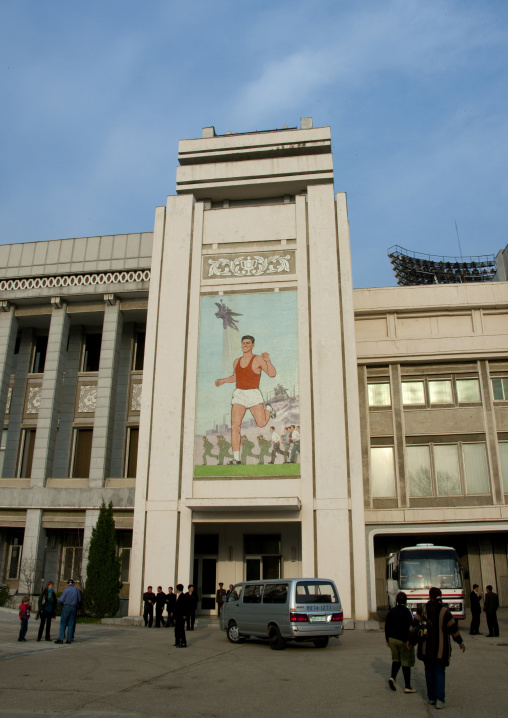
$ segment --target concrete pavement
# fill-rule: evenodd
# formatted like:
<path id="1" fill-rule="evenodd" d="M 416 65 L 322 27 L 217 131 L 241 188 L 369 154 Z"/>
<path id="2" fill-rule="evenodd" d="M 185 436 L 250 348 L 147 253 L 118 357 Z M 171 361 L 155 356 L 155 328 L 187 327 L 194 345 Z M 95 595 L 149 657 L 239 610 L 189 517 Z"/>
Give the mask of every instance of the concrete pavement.
<path id="1" fill-rule="evenodd" d="M 259 718 L 266 715 L 299 717 L 340 715 L 385 718 L 403 717 L 419 718 L 434 715 L 434 708 L 426 704 L 423 666 L 418 660 L 413 675 L 413 685 L 418 694 L 404 695 L 402 688 L 394 693 L 387 688 L 391 662 L 382 631 L 347 631 L 339 641 L 332 641 L 327 649 L 317 649 L 313 646 L 290 644 L 285 651 L 272 651 L 265 642 L 255 641 L 233 646 L 218 628 L 201 626 L 188 634 L 189 648 L 173 648 L 173 629 L 92 625 L 78 625 L 75 644 L 65 645 L 35 641 L 38 623 L 31 618 L 26 643 L 17 643 L 19 622 L 15 614 L 0 611 L 0 716 L 72 716 L 76 718 L 185 716 L 214 718 L 228 714 Z M 468 635 L 469 620 L 461 624 L 466 646 L 465 655 L 454 647 L 451 664 L 447 671 L 447 715 L 463 718 L 480 714 L 495 718 L 508 715 L 508 608 L 499 611 L 501 638 L 495 639 Z M 485 620 L 482 616 L 481 630 L 486 631 Z"/>

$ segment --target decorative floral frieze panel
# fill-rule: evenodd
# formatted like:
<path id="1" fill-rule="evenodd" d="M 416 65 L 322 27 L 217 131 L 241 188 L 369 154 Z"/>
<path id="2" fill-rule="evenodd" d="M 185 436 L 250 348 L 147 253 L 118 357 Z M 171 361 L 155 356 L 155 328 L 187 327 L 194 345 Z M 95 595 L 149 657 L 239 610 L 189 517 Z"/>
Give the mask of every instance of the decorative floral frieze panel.
<path id="1" fill-rule="evenodd" d="M 80 385 L 79 390 L 78 413 L 90 413 L 95 412 L 97 396 L 97 385 Z"/>
<path id="2" fill-rule="evenodd" d="M 41 395 L 41 386 L 33 386 L 29 388 L 26 412 L 28 414 L 38 414 L 39 410 Z"/>
<path id="3" fill-rule="evenodd" d="M 10 413 L 10 408 L 12 396 L 12 387 L 10 387 L 9 386 L 7 395 L 5 413 L 8 414 Z"/>
<path id="4" fill-rule="evenodd" d="M 137 383 L 132 386 L 131 410 L 132 411 L 140 411 L 141 407 L 142 383 Z"/>
<path id="5" fill-rule="evenodd" d="M 248 253 L 207 256 L 203 257 L 203 279 L 217 279 L 225 277 L 254 277 L 268 275 L 295 274 L 295 253 L 292 249 L 285 252 L 252 252 Z"/>

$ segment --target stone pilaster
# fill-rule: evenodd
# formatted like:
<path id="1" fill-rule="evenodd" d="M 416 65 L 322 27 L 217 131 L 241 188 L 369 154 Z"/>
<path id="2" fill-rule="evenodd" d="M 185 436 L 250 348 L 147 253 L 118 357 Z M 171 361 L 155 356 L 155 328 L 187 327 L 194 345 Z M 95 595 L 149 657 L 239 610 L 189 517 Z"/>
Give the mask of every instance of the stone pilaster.
<path id="1" fill-rule="evenodd" d="M 14 385 L 11 399 L 9 417 L 9 426 L 2 472 L 3 478 L 16 478 L 21 436 L 27 379 L 32 352 L 34 332 L 32 328 L 26 328 L 21 331 L 20 345 L 14 375 Z"/>

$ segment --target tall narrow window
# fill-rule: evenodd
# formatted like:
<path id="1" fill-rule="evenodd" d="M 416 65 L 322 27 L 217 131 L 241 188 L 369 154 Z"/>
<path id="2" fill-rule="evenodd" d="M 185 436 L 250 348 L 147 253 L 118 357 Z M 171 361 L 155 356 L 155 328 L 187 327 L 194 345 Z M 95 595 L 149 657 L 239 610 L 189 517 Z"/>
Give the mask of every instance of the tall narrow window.
<path id="1" fill-rule="evenodd" d="M 14 580 L 19 578 L 19 574 L 22 555 L 23 541 L 23 531 L 17 531 L 8 537 L 8 550 L 7 563 L 6 578 Z"/>
<path id="2" fill-rule="evenodd" d="M 46 357 L 48 341 L 48 335 L 42 335 L 36 337 L 34 345 L 34 349 L 31 373 L 42 373 L 44 372 Z"/>
<path id="3" fill-rule="evenodd" d="M 133 369 L 137 371 L 142 371 L 144 366 L 145 340 L 146 335 L 144 331 L 143 332 L 139 331 L 136 335 L 135 350 L 133 365 Z"/>
<path id="4" fill-rule="evenodd" d="M 81 428 L 75 430 L 75 444 L 72 477 L 75 478 L 89 478 L 91 453 L 92 448 L 93 428 Z"/>
<path id="5" fill-rule="evenodd" d="M 139 427 L 129 427 L 128 432 L 127 458 L 126 473 L 127 478 L 136 478 L 136 471 L 138 451 Z"/>
<path id="6" fill-rule="evenodd" d="M 31 478 L 32 465 L 35 441 L 36 433 L 36 429 L 24 429 L 22 436 L 22 446 L 20 462 L 19 475 L 20 478 Z"/>
<path id="7" fill-rule="evenodd" d="M 444 496 L 462 494 L 461 488 L 457 444 L 453 445 L 434 445 L 434 460 L 438 494 Z"/>
<path id="8" fill-rule="evenodd" d="M 394 461 L 394 456 L 393 447 L 371 447 L 370 452 L 370 456 L 371 490 L 373 498 L 384 498 L 396 496 Z"/>
<path id="9" fill-rule="evenodd" d="M 101 347 L 102 337 L 102 333 L 88 333 L 85 335 L 83 356 L 82 371 L 87 372 L 96 372 L 99 370 Z"/>
<path id="10" fill-rule="evenodd" d="M 486 447 L 484 443 L 479 443 L 475 444 L 462 444 L 466 490 L 466 494 L 490 494 L 490 489 L 489 476 L 486 452 Z"/>
<path id="11" fill-rule="evenodd" d="M 414 497 L 425 496 L 433 496 L 431 473 L 429 446 L 412 446 L 407 448 L 407 456 L 410 496 Z"/>
<path id="12" fill-rule="evenodd" d="M 504 493 L 508 493 L 508 442 L 500 442 L 499 445 L 500 461 L 503 481 Z"/>
<path id="13" fill-rule="evenodd" d="M 508 377 L 503 377 L 501 378 L 493 378 L 492 383 L 494 399 L 496 401 L 508 401 Z"/>

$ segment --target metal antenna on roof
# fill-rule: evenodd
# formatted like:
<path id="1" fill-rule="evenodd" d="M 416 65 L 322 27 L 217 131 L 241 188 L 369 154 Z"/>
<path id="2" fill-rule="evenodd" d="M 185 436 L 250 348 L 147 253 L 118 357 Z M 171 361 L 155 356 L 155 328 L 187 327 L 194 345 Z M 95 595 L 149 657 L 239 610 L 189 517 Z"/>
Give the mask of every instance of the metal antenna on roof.
<path id="1" fill-rule="evenodd" d="M 457 223 L 455 219 L 455 225 L 457 237 L 459 248 L 460 257 L 462 262 L 462 253 L 459 234 Z"/>

